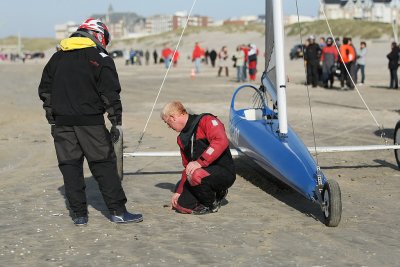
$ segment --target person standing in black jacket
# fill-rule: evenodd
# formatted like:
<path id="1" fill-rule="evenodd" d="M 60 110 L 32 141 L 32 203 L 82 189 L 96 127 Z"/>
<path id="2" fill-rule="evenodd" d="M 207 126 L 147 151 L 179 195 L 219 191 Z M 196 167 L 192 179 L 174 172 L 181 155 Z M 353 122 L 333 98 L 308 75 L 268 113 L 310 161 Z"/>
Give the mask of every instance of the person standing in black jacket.
<path id="1" fill-rule="evenodd" d="M 83 162 L 85 157 L 94 177 L 98 183 L 102 195 L 111 215 L 110 220 L 115 223 L 139 222 L 143 220 L 142 215 L 129 213 L 125 206 L 127 200 L 118 175 L 116 163 L 116 157 L 113 146 L 113 142 L 117 142 L 120 136 L 122 121 L 122 107 L 120 99 L 121 88 L 113 59 L 109 57 L 106 48 L 110 38 L 109 32 L 105 24 L 99 20 L 88 18 L 71 37 L 60 41 L 60 50 L 55 53 L 44 68 L 38 91 L 48 122 L 51 126 L 51 133 L 54 139 L 59 168 L 63 176 L 65 188 L 65 193 L 73 218 L 74 224 L 78 226 L 86 225 L 88 221 L 88 215 L 83 172 Z M 103 115 L 106 111 L 112 126 L 110 132 L 106 128 Z"/>
<path id="2" fill-rule="evenodd" d="M 392 89 L 398 89 L 398 79 L 397 70 L 399 66 L 399 62 L 400 50 L 396 42 L 392 42 L 391 47 L 391 52 L 387 55 L 388 61 L 389 59 L 388 67 L 390 71 L 390 84 L 389 88 Z"/>
<path id="3" fill-rule="evenodd" d="M 312 84 L 312 87 L 316 87 L 318 83 L 319 79 L 319 76 L 318 71 L 321 52 L 321 48 L 320 47 L 316 42 L 315 44 L 315 38 L 314 36 L 310 36 L 309 40 L 309 44 L 305 49 L 305 53 L 304 58 L 306 62 L 307 70 L 307 82 Z"/>

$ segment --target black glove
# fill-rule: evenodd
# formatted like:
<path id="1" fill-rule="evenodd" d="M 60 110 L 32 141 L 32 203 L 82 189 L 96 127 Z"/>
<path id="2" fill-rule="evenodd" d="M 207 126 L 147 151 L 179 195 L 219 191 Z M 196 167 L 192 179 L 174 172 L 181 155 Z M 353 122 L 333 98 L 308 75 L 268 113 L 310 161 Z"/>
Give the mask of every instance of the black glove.
<path id="1" fill-rule="evenodd" d="M 122 127 L 120 126 L 115 126 L 113 125 L 110 130 L 111 139 L 113 143 L 119 142 L 118 141 L 120 137 L 120 130 L 118 128 Z"/>
<path id="2" fill-rule="evenodd" d="M 54 135 L 55 125 L 54 124 L 51 124 L 51 134 L 54 139 Z"/>

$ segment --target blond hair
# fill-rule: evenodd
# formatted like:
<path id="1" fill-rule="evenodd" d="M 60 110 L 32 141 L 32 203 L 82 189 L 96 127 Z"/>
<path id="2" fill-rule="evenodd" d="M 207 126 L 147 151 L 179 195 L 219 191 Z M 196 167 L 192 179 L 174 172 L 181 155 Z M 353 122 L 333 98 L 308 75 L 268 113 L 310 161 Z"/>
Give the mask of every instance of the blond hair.
<path id="1" fill-rule="evenodd" d="M 173 115 L 177 114 L 175 115 L 187 114 L 187 111 L 183 105 L 180 101 L 171 101 L 164 106 L 160 115 L 161 115 L 161 118 L 167 117 Z"/>

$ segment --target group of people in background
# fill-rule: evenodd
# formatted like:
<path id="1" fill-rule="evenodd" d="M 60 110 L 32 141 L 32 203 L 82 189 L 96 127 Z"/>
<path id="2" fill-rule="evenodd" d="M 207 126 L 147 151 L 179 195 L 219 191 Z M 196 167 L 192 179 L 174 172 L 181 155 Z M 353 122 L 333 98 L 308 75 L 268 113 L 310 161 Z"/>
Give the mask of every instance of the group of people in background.
<path id="1" fill-rule="evenodd" d="M 218 52 L 214 49 L 203 49 L 198 42 L 196 42 L 190 56 L 188 56 L 194 64 L 194 72 L 197 74 L 201 72 L 201 66 L 210 64 L 213 68 L 217 66 L 218 67 L 217 76 L 221 77 L 224 71 L 225 76 L 229 78 L 229 69 L 232 65 L 233 60 L 233 66 L 236 70 L 236 78 L 237 82 L 244 82 L 248 80 L 255 81 L 257 72 L 257 59 L 259 52 L 255 44 L 251 44 L 247 45 L 243 44 L 237 46 L 236 52 L 231 56 L 228 52 L 228 46 L 223 46 Z M 164 46 L 159 57 L 159 55 L 156 49 L 152 53 L 154 64 L 164 63 L 165 68 L 168 68 L 171 63 L 173 67 L 177 67 L 180 56 L 179 51 L 173 50 L 166 46 Z M 146 65 L 150 64 L 149 63 L 150 54 L 148 50 L 144 53 L 140 50 L 131 50 L 126 50 L 124 55 L 126 64 L 134 64 L 141 65 L 143 54 L 145 55 Z"/>
<path id="2" fill-rule="evenodd" d="M 316 43 L 314 36 L 310 36 L 305 43 L 304 52 L 304 58 L 307 70 L 307 79 L 306 83 L 315 87 L 321 85 L 326 88 L 333 88 L 334 79 L 336 76 L 339 80 L 341 89 L 347 88 L 349 89 L 353 89 L 358 80 L 359 71 L 361 75 L 359 85 L 363 85 L 365 82 L 365 69 L 367 50 L 367 46 L 365 41 L 361 41 L 358 49 L 353 45 L 352 38 L 348 37 L 343 37 L 341 42 L 337 37 L 334 41 L 332 37 L 325 38 L 321 37 L 319 43 Z M 339 56 L 338 49 L 341 54 Z"/>
<path id="3" fill-rule="evenodd" d="M 209 51 L 208 49 L 205 50 L 201 48 L 196 41 L 192 54 L 192 60 L 195 65 L 195 69 L 196 73 L 200 73 L 200 67 L 202 63 L 208 64 L 209 59 L 213 68 L 215 66 L 215 62 L 217 59 L 218 67 L 218 76 L 219 78 L 224 70 L 225 76 L 229 78 L 229 73 L 230 59 L 234 61 L 233 67 L 236 68 L 236 76 L 237 82 L 242 82 L 246 81 L 248 76 L 250 81 L 255 81 L 256 77 L 257 69 L 257 57 L 259 52 L 255 44 L 243 45 L 238 45 L 235 52 L 231 58 L 230 57 L 227 46 L 223 46 L 218 53 L 214 50 Z"/>
<path id="4" fill-rule="evenodd" d="M 247 73 L 248 71 L 249 80 L 255 81 L 256 77 L 257 69 L 257 57 L 259 52 L 255 44 L 245 45 L 243 44 L 236 47 L 236 51 L 231 59 L 234 61 L 234 66 L 237 71 L 237 82 L 245 82 L 247 79 Z"/>

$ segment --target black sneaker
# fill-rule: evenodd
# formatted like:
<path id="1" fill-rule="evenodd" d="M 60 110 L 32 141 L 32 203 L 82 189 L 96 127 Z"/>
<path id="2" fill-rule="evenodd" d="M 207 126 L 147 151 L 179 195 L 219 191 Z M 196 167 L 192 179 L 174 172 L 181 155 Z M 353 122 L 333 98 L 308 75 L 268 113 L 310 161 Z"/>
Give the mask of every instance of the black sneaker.
<path id="1" fill-rule="evenodd" d="M 222 190 L 218 192 L 216 192 L 216 201 L 219 202 L 220 202 L 226 197 L 228 193 L 228 189 L 224 190 Z"/>
<path id="2" fill-rule="evenodd" d="M 119 215 L 111 215 L 111 219 L 110 217 L 111 222 L 116 223 L 128 223 L 133 222 L 137 223 L 143 221 L 143 217 L 142 214 L 133 214 L 126 211 L 123 214 Z"/>
<path id="3" fill-rule="evenodd" d="M 77 218 L 73 219 L 74 224 L 77 226 L 86 226 L 88 222 L 88 217 L 75 217 Z"/>
<path id="4" fill-rule="evenodd" d="M 212 212 L 212 210 L 208 207 L 205 206 L 201 204 L 199 204 L 199 205 L 195 207 L 192 211 L 192 214 L 195 215 L 202 215 L 207 214 Z"/>
<path id="5" fill-rule="evenodd" d="M 219 208 L 220 210 L 221 205 L 221 201 L 219 201 L 215 200 L 212 205 L 211 210 L 213 213 L 218 212 Z"/>

